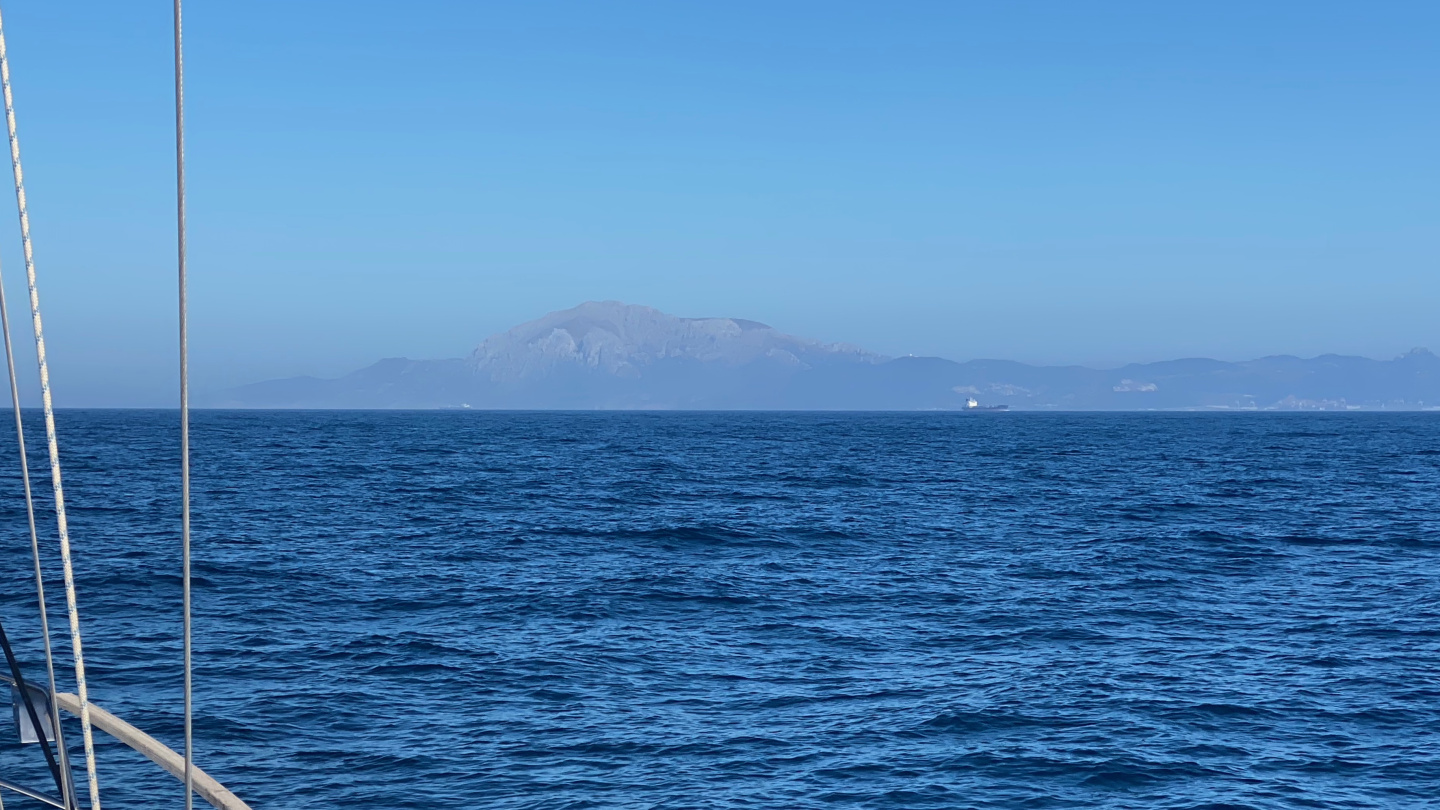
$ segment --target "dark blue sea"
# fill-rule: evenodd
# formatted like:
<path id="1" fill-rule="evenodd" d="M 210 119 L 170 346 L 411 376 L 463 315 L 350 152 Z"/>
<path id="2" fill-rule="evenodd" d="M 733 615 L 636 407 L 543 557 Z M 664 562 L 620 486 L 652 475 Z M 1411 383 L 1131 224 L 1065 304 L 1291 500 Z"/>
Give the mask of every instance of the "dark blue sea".
<path id="1" fill-rule="evenodd" d="M 196 761 L 260 810 L 319 808 L 1362 808 L 1440 807 L 1440 414 L 950 414 L 201 412 L 194 415 Z M 181 700 L 177 421 L 174 412 L 62 411 L 59 421 L 91 698 L 179 749 Z M 0 446 L 0 614 L 32 681 L 43 677 L 21 492 L 10 439 Z M 181 807 L 179 782 L 100 734 L 100 781 L 105 808 Z M 57 650 L 69 651 L 40 419 L 29 420 Z M 41 755 L 0 722 L 0 776 L 47 788 Z M 35 806 L 7 792 L 7 807 Z"/>

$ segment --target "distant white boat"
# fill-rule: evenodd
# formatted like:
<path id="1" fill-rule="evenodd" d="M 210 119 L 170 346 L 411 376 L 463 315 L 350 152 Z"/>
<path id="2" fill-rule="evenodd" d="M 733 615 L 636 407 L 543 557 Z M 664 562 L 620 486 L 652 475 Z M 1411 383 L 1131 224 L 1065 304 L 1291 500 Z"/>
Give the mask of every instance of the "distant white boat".
<path id="1" fill-rule="evenodd" d="M 968 412 L 995 412 L 1008 410 L 1008 405 L 1003 404 L 986 406 L 981 406 L 977 399 L 972 396 L 966 398 L 965 410 Z"/>

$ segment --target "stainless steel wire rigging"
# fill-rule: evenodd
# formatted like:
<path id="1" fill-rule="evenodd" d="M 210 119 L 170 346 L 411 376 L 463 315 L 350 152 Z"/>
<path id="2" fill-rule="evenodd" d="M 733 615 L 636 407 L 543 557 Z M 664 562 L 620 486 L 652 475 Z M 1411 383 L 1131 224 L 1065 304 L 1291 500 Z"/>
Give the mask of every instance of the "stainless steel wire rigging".
<path id="1" fill-rule="evenodd" d="M 61 785 L 62 799 L 66 808 L 74 806 L 67 753 L 64 744 L 58 705 L 53 696 L 57 693 L 52 646 L 48 621 L 48 603 L 46 599 L 23 424 L 22 413 L 18 388 L 13 345 L 8 318 L 8 309 L 2 276 L 0 276 L 0 332 L 2 332 L 16 433 L 37 594 L 40 624 L 50 697 L 51 720 L 59 756 L 59 762 L 64 778 Z"/>
<path id="2" fill-rule="evenodd" d="M 65 756 L 59 708 L 81 716 L 91 810 L 101 810 L 86 677 L 47 359 L 40 312 L 27 205 L 3 26 L 0 22 L 0 87 L 3 93 L 38 368 L 75 669 L 77 696 L 57 692 L 38 539 L 12 342 L 2 280 L 0 284 L 0 330 L 3 334 L 34 563 L 47 669 L 52 724 L 60 756 L 58 763 L 46 749 L 64 804 L 24 788 L 0 781 L 0 786 L 55 806 L 79 809 Z M 104 729 L 183 779 L 186 810 L 192 810 L 197 779 L 203 797 L 214 806 L 249 810 L 243 802 L 194 766 L 192 725 L 191 538 L 188 367 L 188 347 L 182 1 L 173 0 L 176 138 L 176 164 L 182 503 L 181 519 L 184 683 L 184 764 L 168 748 L 95 706 Z M 32 726 L 39 729 L 40 722 L 8 645 L 3 643 L 15 682 L 22 690 Z"/>
<path id="3" fill-rule="evenodd" d="M 60 464 L 48 367 L 38 295 L 23 173 L 20 155 L 8 61 L 3 32 L 3 20 L 0 20 L 0 88 L 3 92 L 7 128 L 18 209 L 30 307 L 37 355 L 42 403 L 64 581 L 87 770 L 91 810 L 101 810 L 95 762 L 93 735 L 89 712 L 88 688 L 85 675 L 83 651 Z"/>
<path id="4" fill-rule="evenodd" d="M 184 135 L 183 55 L 182 38 L 182 0 L 174 0 L 174 45 L 177 203 L 177 240 L 178 262 L 180 397 L 182 497 L 182 572 L 184 691 L 184 782 L 186 810 L 193 810 L 192 677 L 191 588 L 191 539 L 188 372 L 188 333 Z"/>

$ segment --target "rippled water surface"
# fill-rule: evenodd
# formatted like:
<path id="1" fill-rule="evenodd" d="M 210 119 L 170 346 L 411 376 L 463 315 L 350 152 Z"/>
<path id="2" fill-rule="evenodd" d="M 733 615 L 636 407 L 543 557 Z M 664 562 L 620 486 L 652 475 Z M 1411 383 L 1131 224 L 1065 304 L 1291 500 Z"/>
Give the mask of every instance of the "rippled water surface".
<path id="1" fill-rule="evenodd" d="M 263 808 L 1436 807 L 1440 762 L 1440 415 L 686 414 L 203 412 L 195 416 L 197 744 L 199 765 Z M 179 610 L 176 424 L 173 412 L 62 412 L 60 427 L 92 698 L 179 748 Z M 0 613 L 32 678 L 42 676 L 19 481 L 8 463 L 0 485 Z M 178 783 L 102 735 L 100 781 L 106 808 L 180 806 Z M 0 775 L 45 787 L 38 750 L 0 732 Z M 68 650 L 52 517 L 42 513 L 57 646 Z M 37 473 L 45 473 L 39 435 L 30 436 Z"/>

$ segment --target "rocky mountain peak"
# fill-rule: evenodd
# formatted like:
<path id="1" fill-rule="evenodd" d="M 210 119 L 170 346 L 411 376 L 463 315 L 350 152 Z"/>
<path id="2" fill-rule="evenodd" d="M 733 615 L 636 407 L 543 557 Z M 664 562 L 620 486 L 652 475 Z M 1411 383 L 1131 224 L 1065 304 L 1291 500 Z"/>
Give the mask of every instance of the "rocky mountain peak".
<path id="1" fill-rule="evenodd" d="M 641 377 L 647 367 L 668 361 L 738 366 L 754 362 L 768 362 L 803 368 L 830 362 L 879 362 L 885 358 L 853 346 L 823 343 L 787 335 L 759 322 L 728 318 L 682 318 L 648 307 L 614 301 L 588 302 L 567 310 L 555 312 L 486 339 L 468 358 L 474 368 L 496 381 L 517 381 L 541 376 L 563 367 L 601 372 L 622 377 Z"/>

